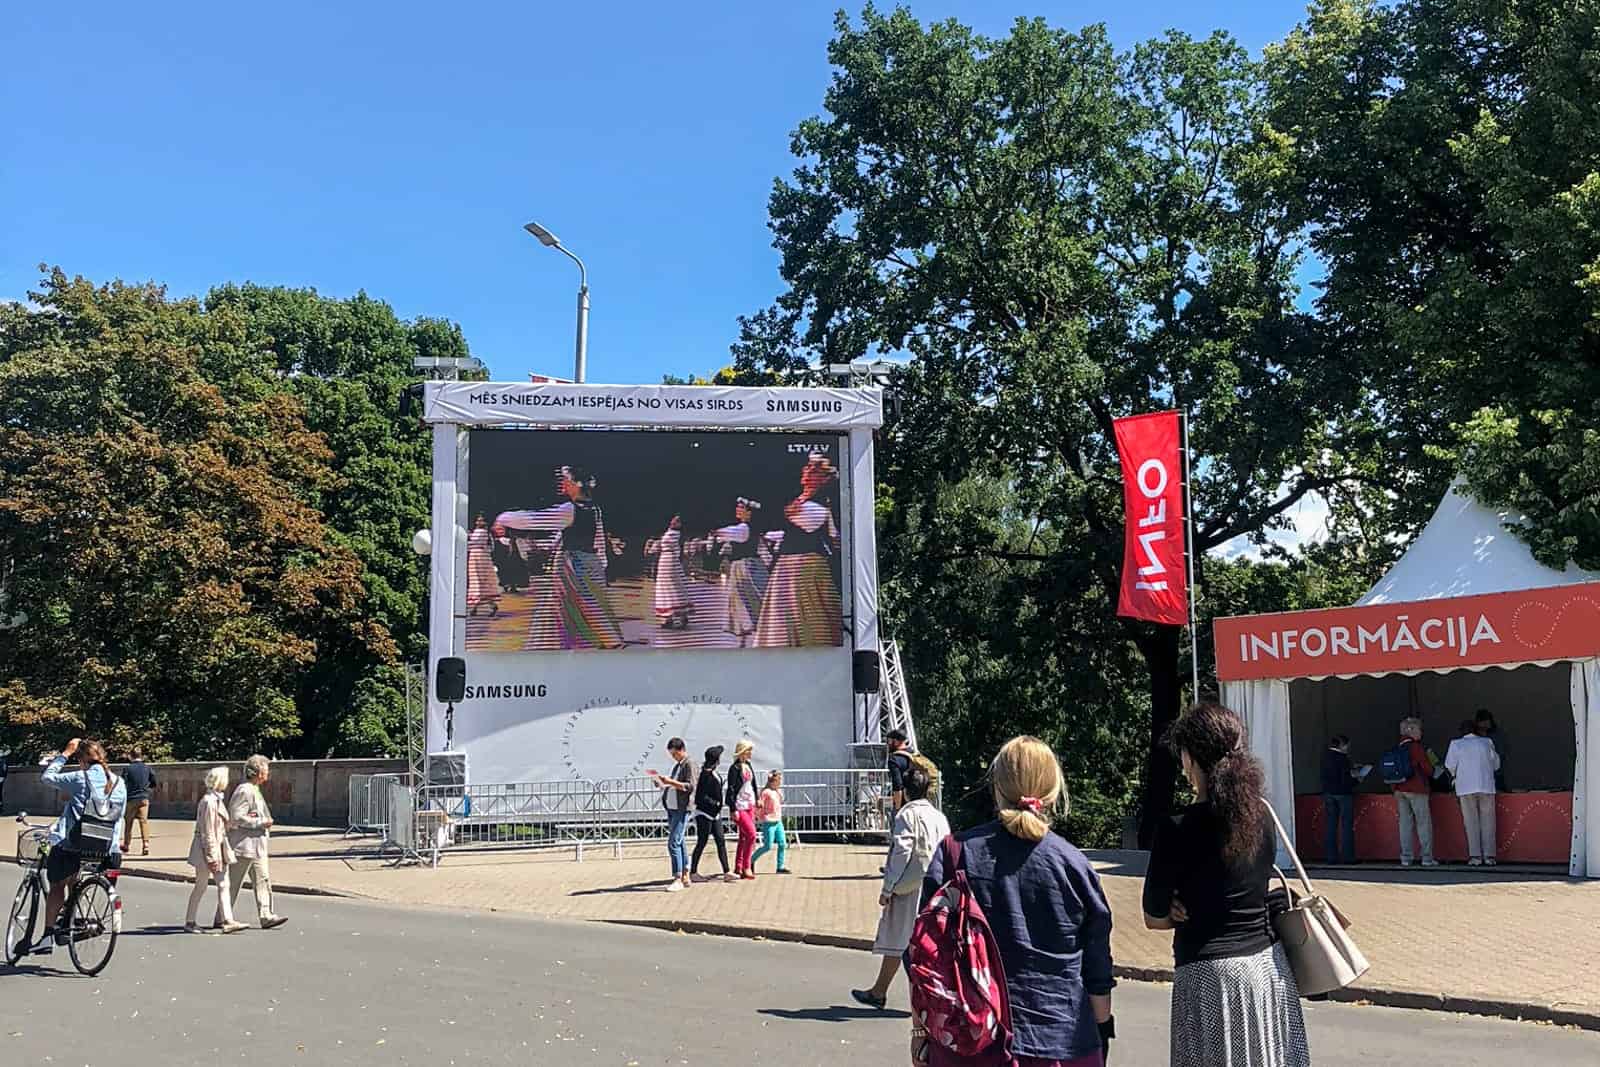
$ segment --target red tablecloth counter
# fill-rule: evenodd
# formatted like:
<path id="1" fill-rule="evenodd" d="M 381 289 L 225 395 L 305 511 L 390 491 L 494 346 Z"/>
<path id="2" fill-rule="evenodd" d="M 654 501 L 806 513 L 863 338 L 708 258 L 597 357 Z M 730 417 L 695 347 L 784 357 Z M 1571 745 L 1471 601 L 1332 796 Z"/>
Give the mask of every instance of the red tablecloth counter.
<path id="1" fill-rule="evenodd" d="M 1497 858 L 1504 862 L 1567 864 L 1572 847 L 1572 792 L 1539 792 L 1500 793 L 1496 799 L 1497 829 Z M 1355 835 L 1357 860 L 1397 862 L 1399 857 L 1399 834 L 1393 794 L 1356 794 Z M 1430 806 L 1433 818 L 1436 858 L 1443 862 L 1463 862 L 1468 858 L 1462 814 L 1454 794 L 1432 794 Z M 1296 797 L 1296 843 L 1303 860 L 1324 860 L 1325 813 L 1321 794 L 1301 794 Z"/>

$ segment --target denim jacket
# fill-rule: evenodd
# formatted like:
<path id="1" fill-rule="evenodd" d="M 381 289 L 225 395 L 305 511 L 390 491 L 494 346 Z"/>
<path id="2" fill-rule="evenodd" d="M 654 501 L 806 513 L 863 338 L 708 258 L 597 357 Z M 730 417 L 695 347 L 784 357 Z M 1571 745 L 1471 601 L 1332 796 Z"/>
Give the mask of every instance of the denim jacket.
<path id="1" fill-rule="evenodd" d="M 57 756 L 44 768 L 40 781 L 66 795 L 66 806 L 50 832 L 50 844 L 58 845 L 69 838 L 88 805 L 92 804 L 98 817 L 105 818 L 114 810 L 119 822 L 110 845 L 112 855 L 120 855 L 121 821 L 126 804 L 126 787 L 119 776 L 112 792 L 108 797 L 105 791 L 107 780 L 105 772 L 98 765 L 90 767 L 86 772 L 76 766 L 65 770 L 65 757 Z"/>
<path id="2" fill-rule="evenodd" d="M 1013 1016 L 1013 1054 L 1047 1060 L 1074 1059 L 1098 1051 L 1102 1046 L 1089 995 L 1109 995 L 1114 985 L 1110 944 L 1112 916 L 1097 875 L 1084 853 L 1053 832 L 1036 844 L 1013 836 L 996 821 L 957 835 L 963 846 L 963 865 L 973 892 L 995 935 L 1000 949 Z M 924 905 L 946 879 L 943 849 L 937 850 L 923 883 Z"/>

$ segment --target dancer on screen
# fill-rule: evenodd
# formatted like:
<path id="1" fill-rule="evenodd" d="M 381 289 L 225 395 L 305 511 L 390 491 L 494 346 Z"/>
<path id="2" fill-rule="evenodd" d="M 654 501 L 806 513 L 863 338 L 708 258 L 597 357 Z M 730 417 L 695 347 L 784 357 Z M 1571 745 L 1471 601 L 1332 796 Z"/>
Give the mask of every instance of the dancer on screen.
<path id="1" fill-rule="evenodd" d="M 497 516 L 496 523 L 510 529 L 558 533 L 557 550 L 552 562 L 554 595 L 535 607 L 530 625 L 528 650 L 614 649 L 623 646 L 622 631 L 609 600 L 606 578 L 608 544 L 601 509 L 590 499 L 596 481 L 586 470 L 571 465 L 555 469 L 557 484 L 566 501 L 553 507 L 530 511 L 508 511 Z"/>
<path id="2" fill-rule="evenodd" d="M 497 613 L 500 593 L 499 577 L 493 558 L 493 542 L 484 516 L 480 514 L 475 518 L 473 528 L 468 538 L 467 598 L 466 603 L 468 615 L 475 615 L 479 606 L 487 606 L 491 615 Z"/>
<path id="3" fill-rule="evenodd" d="M 681 516 L 673 514 L 661 536 L 646 543 L 645 555 L 657 555 L 654 590 L 654 612 L 661 629 L 686 629 L 692 608 L 684 565 Z"/>
<path id="4" fill-rule="evenodd" d="M 759 558 L 762 537 L 754 528 L 754 521 L 762 506 L 760 502 L 740 496 L 735 503 L 735 523 L 715 530 L 711 537 L 728 560 L 728 631 L 737 637 L 740 647 L 746 647 L 756 631 L 769 576 L 769 565 Z"/>
<path id="5" fill-rule="evenodd" d="M 842 638 L 842 601 L 829 561 L 840 541 L 835 512 L 838 500 L 837 472 L 830 460 L 820 453 L 812 453 L 800 474 L 801 494 L 784 507 L 783 537 L 763 601 L 754 641 L 754 647 L 794 647 L 839 646 Z"/>

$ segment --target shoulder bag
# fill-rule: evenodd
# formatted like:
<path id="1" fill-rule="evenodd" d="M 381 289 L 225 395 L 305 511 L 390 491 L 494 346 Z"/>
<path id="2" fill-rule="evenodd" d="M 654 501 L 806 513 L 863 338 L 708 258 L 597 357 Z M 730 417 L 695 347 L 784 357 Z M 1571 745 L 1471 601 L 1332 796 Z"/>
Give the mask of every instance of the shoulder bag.
<path id="1" fill-rule="evenodd" d="M 1273 916 L 1272 923 L 1278 940 L 1284 948 L 1302 996 L 1318 996 L 1348 987 L 1365 973 L 1370 965 L 1347 931 L 1348 921 L 1327 898 L 1316 892 L 1281 822 L 1269 803 L 1263 799 L 1277 833 L 1298 874 L 1303 893 L 1291 888 L 1283 871 L 1274 866 L 1287 900 L 1287 907 Z"/>

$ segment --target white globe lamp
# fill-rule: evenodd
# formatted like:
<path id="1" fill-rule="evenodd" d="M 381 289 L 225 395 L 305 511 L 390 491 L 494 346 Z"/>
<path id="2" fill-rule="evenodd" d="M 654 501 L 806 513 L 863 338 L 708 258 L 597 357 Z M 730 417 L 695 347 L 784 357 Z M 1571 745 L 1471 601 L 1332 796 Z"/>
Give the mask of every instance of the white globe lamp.
<path id="1" fill-rule="evenodd" d="M 432 545 L 431 540 L 431 531 L 427 529 L 420 529 L 412 536 L 411 545 L 415 553 L 420 556 L 428 556 L 431 552 Z"/>

